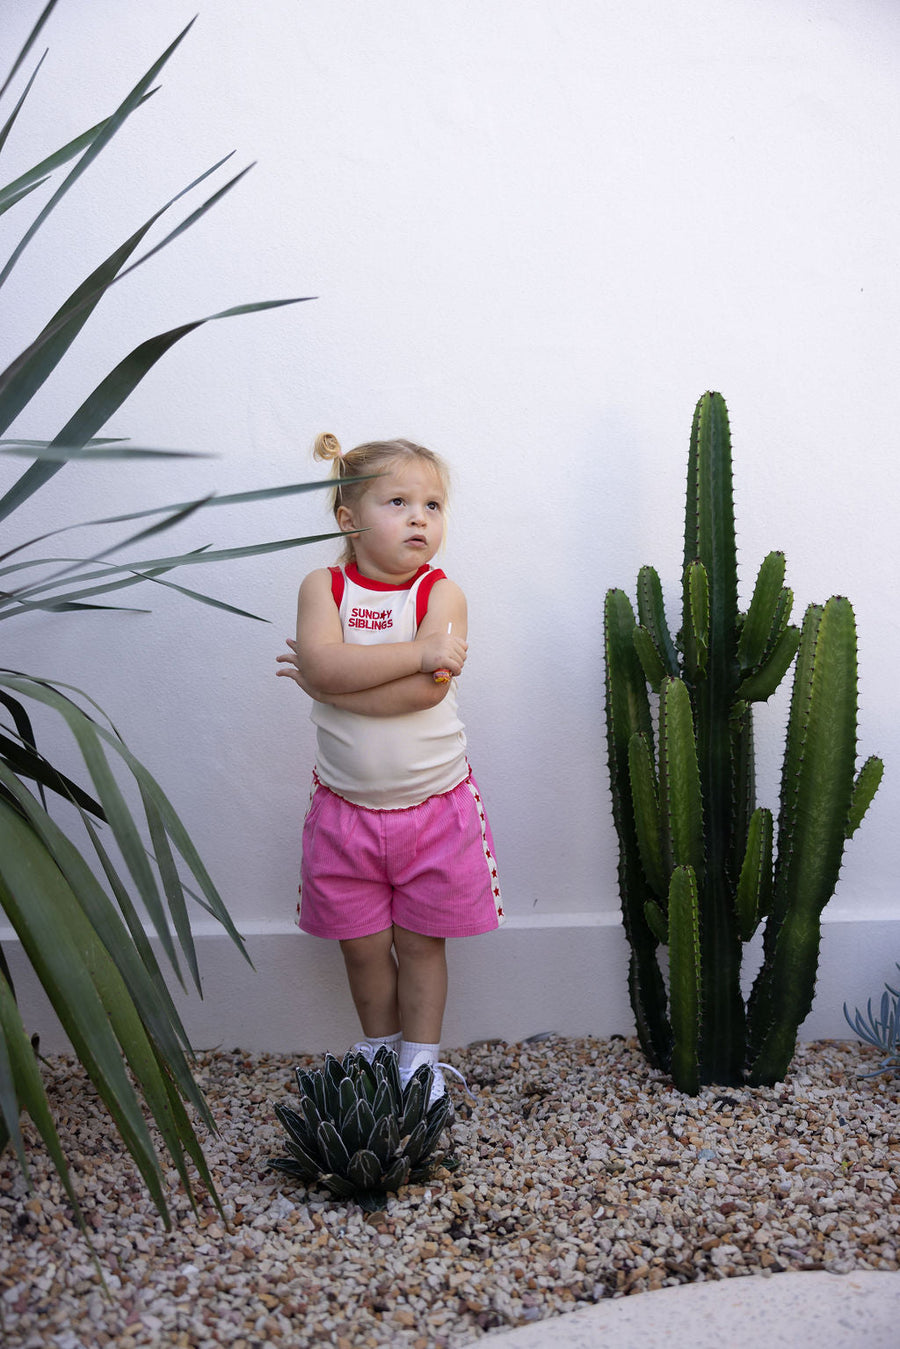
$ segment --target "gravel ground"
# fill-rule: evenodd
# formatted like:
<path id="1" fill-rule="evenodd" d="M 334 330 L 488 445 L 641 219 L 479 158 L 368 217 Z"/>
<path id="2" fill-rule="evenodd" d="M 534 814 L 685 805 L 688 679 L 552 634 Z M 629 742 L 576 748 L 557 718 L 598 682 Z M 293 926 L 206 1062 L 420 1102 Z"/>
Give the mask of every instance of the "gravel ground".
<path id="1" fill-rule="evenodd" d="M 685 1097 L 646 1065 L 634 1041 L 545 1037 L 519 1043 L 489 1042 L 444 1054 L 469 1078 L 475 1105 L 453 1087 L 457 1110 L 451 1134 L 462 1166 L 402 1192 L 374 1215 L 289 1182 L 264 1168 L 265 1156 L 284 1150 L 271 1102 L 294 1098 L 293 1065 L 320 1061 L 231 1051 L 201 1055 L 198 1075 L 222 1132 L 205 1144 L 228 1222 L 205 1201 L 196 1220 L 173 1172 L 168 1183 L 177 1230 L 165 1233 L 76 1063 L 56 1057 L 47 1070 L 48 1086 L 106 1278 L 107 1297 L 44 1156 L 32 1149 L 35 1193 L 29 1194 L 8 1152 L 0 1164 L 0 1327 L 9 1345 L 76 1349 L 80 1346 L 284 1346 L 330 1345 L 342 1349 L 387 1345 L 442 1349 L 469 1344 L 488 1332 L 553 1316 L 585 1303 L 692 1281 L 803 1270 L 897 1270 L 900 1245 L 900 1081 L 887 1075 L 862 1078 L 877 1062 L 874 1052 L 853 1041 L 802 1045 L 787 1080 L 773 1089 L 705 1089 L 698 1098 Z"/>

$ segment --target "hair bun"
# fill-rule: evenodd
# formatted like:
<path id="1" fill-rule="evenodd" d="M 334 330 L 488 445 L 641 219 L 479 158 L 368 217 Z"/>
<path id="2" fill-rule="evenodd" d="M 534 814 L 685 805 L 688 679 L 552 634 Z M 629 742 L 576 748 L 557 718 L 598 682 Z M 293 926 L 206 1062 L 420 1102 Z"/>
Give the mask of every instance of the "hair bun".
<path id="1" fill-rule="evenodd" d="M 341 459 L 342 455 L 341 445 L 336 436 L 331 433 L 321 433 L 316 438 L 314 445 L 314 457 L 319 460 L 330 461 Z"/>

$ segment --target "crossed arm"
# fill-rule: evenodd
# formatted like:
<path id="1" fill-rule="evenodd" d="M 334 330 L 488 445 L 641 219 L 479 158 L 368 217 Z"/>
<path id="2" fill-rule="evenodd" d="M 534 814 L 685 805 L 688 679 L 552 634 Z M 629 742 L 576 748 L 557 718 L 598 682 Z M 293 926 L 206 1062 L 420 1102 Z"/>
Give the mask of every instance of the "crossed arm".
<path id="1" fill-rule="evenodd" d="M 439 704 L 450 685 L 434 683 L 433 671 L 446 668 L 453 675 L 460 675 L 466 658 L 467 611 L 463 591 L 445 577 L 434 584 L 427 612 L 414 641 L 368 646 L 344 643 L 339 614 L 331 595 L 331 579 L 328 570 L 318 570 L 307 576 L 300 587 L 296 639 L 287 643 L 291 651 L 276 657 L 282 667 L 276 673 L 291 678 L 313 699 L 368 716 L 386 716 L 422 710 Z"/>

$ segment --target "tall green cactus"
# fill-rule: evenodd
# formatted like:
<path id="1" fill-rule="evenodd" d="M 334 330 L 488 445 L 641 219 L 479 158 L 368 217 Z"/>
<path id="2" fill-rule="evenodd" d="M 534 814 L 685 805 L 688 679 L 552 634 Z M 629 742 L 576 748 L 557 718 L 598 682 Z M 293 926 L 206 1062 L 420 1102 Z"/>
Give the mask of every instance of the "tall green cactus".
<path id="1" fill-rule="evenodd" d="M 858 826 L 881 781 L 882 761 L 872 756 L 856 774 L 856 633 L 852 607 L 841 596 L 808 608 L 801 630 L 790 623 L 794 594 L 784 585 L 785 555 L 772 551 L 761 564 L 748 611 L 739 613 L 730 437 L 727 409 L 720 393 L 705 393 L 696 406 L 690 440 L 685 521 L 681 627 L 674 641 L 667 625 L 659 577 L 652 567 L 642 567 L 637 584 L 637 616 L 623 590 L 609 590 L 605 608 L 607 738 L 614 820 L 619 840 L 619 878 L 624 927 L 631 951 L 629 987 L 639 1037 L 646 1056 L 688 1093 L 705 1083 L 770 1085 L 786 1074 L 799 1028 L 813 1001 L 822 911 L 837 883 L 844 843 Z M 753 704 L 770 698 L 796 659 L 776 833 L 772 812 L 755 804 Z M 741 987 L 742 946 L 764 925 L 763 961 L 745 1008 Z M 667 947 L 667 979 L 660 961 L 660 947 Z"/>

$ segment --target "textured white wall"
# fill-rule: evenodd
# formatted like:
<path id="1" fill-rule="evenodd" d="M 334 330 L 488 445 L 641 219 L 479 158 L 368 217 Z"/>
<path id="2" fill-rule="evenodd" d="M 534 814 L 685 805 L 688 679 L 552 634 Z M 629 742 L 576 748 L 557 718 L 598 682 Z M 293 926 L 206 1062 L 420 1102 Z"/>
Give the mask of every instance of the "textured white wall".
<path id="1" fill-rule="evenodd" d="M 259 161 L 249 178 L 193 231 L 110 295 L 46 393 L 19 421 L 22 435 L 54 433 L 75 404 L 129 347 L 151 333 L 240 301 L 315 294 L 314 303 L 201 329 L 168 355 L 107 429 L 144 443 L 216 450 L 222 459 L 128 472 L 68 468 L 15 525 L 16 538 L 65 521 L 216 490 L 237 490 L 318 476 L 308 450 L 317 431 L 331 428 L 345 441 L 404 434 L 439 449 L 454 467 L 454 513 L 444 565 L 470 596 L 471 656 L 461 690 L 474 763 L 490 805 L 509 913 L 523 921 L 565 913 L 613 924 L 618 906 L 602 725 L 601 598 L 609 584 L 632 589 L 639 564 L 655 561 L 673 604 L 678 594 L 684 465 L 693 404 L 704 388 L 720 388 L 731 407 L 744 595 L 766 550 L 783 547 L 799 607 L 838 591 L 853 598 L 861 630 L 861 753 L 883 753 L 887 777 L 864 828 L 850 846 L 832 917 L 893 917 L 898 866 L 898 734 L 891 678 L 900 654 L 890 610 L 898 584 L 896 423 L 900 10 L 884 0 L 422 0 L 204 0 L 198 21 L 146 105 L 31 249 L 3 295 L 3 345 L 15 350 L 110 247 L 219 155 L 237 147 L 236 164 Z M 276 929 L 290 920 L 313 739 L 301 694 L 273 674 L 303 572 L 332 558 L 328 545 L 180 578 L 273 621 L 255 625 L 153 594 L 154 616 L 89 615 L 6 624 L 3 661 L 88 688 L 171 792 L 243 929 Z M 7 177 L 108 111 L 195 12 L 195 0 L 63 0 L 45 35 L 51 53 L 5 155 Z M 259 510 L 214 511 L 179 532 L 179 541 L 222 545 L 325 529 L 324 498 L 307 497 Z M 760 716 L 762 798 L 776 798 L 784 701 Z M 0 13 L 2 50 L 14 51 L 41 5 L 35 0 Z M 896 952 L 872 951 L 872 986 L 846 990 L 851 1002 L 879 989 Z M 1 249 L 18 236 L 19 211 L 0 219 Z"/>

